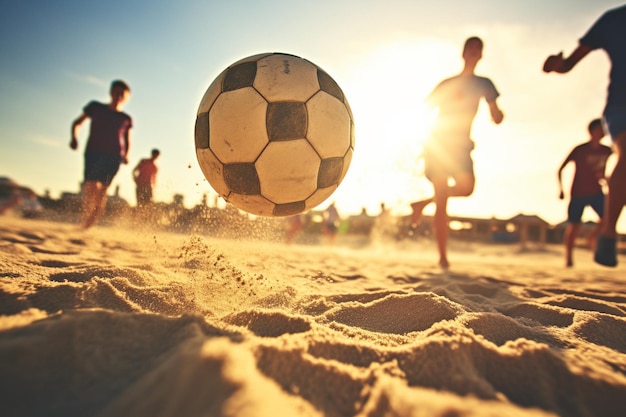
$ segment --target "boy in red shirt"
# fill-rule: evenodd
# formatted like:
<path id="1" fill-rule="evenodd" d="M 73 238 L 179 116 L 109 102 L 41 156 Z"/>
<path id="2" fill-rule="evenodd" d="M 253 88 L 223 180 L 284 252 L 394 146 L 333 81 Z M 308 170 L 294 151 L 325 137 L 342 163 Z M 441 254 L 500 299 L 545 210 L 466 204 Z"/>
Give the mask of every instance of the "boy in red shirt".
<path id="1" fill-rule="evenodd" d="M 600 144 L 600 141 L 605 135 L 601 119 L 594 119 L 588 126 L 590 137 L 589 141 L 575 147 L 566 158 L 558 170 L 558 180 L 560 193 L 559 198 L 563 200 L 564 196 L 562 181 L 562 170 L 571 162 L 575 163 L 575 172 L 571 188 L 570 201 L 568 208 L 568 223 L 565 235 L 565 244 L 566 266 L 571 267 L 573 263 L 572 253 L 575 240 L 581 225 L 581 217 L 586 206 L 591 206 L 601 219 L 603 218 L 604 204 L 605 197 L 600 183 L 605 177 L 606 162 L 612 151 L 610 147 Z M 591 238 L 594 243 L 601 221 Z"/>
<path id="2" fill-rule="evenodd" d="M 157 149 L 153 149 L 151 152 L 151 158 L 142 159 L 134 169 L 133 172 L 133 177 L 136 184 L 136 189 L 137 207 L 144 207 L 148 205 L 152 202 L 153 192 L 153 186 L 155 185 L 158 168 L 155 163 L 155 161 L 159 156 L 161 152 Z"/>
<path id="3" fill-rule="evenodd" d="M 611 61 L 610 79 L 603 117 L 607 130 L 610 135 L 615 148 L 617 157 L 615 166 L 607 182 L 608 188 L 604 215 L 594 254 L 594 260 L 599 264 L 611 267 L 617 266 L 617 222 L 626 203 L 626 47 L 624 41 L 626 37 L 626 5 L 606 11 L 579 40 L 579 44 L 569 56 L 564 57 L 562 53 L 549 56 L 544 63 L 543 71 L 547 72 L 568 73 L 579 62 L 593 50 L 604 49 Z"/>

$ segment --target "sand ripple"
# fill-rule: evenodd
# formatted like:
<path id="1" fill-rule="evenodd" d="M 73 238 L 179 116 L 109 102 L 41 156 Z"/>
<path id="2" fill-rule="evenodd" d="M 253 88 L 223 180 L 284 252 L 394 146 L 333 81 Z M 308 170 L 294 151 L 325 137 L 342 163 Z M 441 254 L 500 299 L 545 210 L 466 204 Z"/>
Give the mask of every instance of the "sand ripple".
<path id="1" fill-rule="evenodd" d="M 0 217 L 0 391 L 4 416 L 369 416 L 623 416 L 626 409 L 626 285 L 622 269 L 606 270 L 590 264 L 567 270 L 560 267 L 560 255 L 551 253 L 517 254 L 506 248 L 477 248 L 457 254 L 458 263 L 450 273 L 442 274 L 432 264 L 435 255 L 422 247 L 348 249 L 211 239 L 207 237 L 140 233 L 102 227 L 83 234 L 70 225 Z"/>

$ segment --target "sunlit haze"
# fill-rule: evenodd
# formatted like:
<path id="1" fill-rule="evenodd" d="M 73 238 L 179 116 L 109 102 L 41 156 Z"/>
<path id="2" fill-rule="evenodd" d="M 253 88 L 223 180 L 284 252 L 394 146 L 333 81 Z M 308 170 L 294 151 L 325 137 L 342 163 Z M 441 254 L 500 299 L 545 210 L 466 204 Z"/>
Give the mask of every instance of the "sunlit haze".
<path id="1" fill-rule="evenodd" d="M 608 82 L 609 60 L 604 51 L 594 51 L 567 75 L 545 74 L 540 70 L 546 56 L 561 51 L 569 53 L 588 28 L 606 10 L 623 4 L 618 1 L 598 0 L 544 1 L 422 2 L 411 0 L 319 0 L 315 2 L 283 1 L 182 1 L 174 2 L 126 1 L 89 2 L 36 0 L 27 2 L 3 2 L 0 24 L 0 176 L 8 176 L 41 194 L 47 189 L 54 198 L 64 191 L 77 192 L 82 176 L 83 154 L 88 128 L 81 129 L 78 151 L 69 150 L 70 125 L 90 100 L 108 101 L 108 87 L 112 79 L 123 79 L 131 86 L 131 98 L 123 108 L 133 119 L 129 164 L 122 167 L 111 188 L 118 186 L 122 197 L 135 204 L 131 169 L 155 147 L 161 150 L 155 200 L 170 202 L 175 193 L 183 193 L 186 207 L 196 205 L 207 192 L 211 204 L 216 194 L 204 178 L 196 160 L 193 133 L 197 107 L 207 87 L 222 70 L 239 59 L 262 52 L 286 52 L 306 58 L 326 70 L 342 88 L 353 110 L 356 128 L 356 147 L 350 170 L 337 191 L 321 207 L 335 201 L 341 215 L 358 214 L 363 207 L 374 216 L 383 202 L 397 215 L 409 214 L 409 202 L 431 196 L 432 189 L 424 176 L 419 154 L 433 116 L 423 101 L 438 81 L 461 72 L 461 49 L 465 38 L 475 35 L 484 39 L 484 51 L 475 73 L 490 77 L 500 92 L 498 102 L 506 117 L 498 127 L 491 122 L 486 104 L 482 104 L 474 123 L 476 187 L 473 196 L 449 201 L 451 215 L 508 218 L 520 213 L 536 214 L 553 224 L 566 220 L 567 200 L 558 200 L 557 169 L 573 147 L 588 139 L 587 123 L 602 114 Z M 563 181 L 568 192 L 573 166 L 569 166 Z M 626 233 L 626 219 L 621 220 L 619 230 Z M 596 220 L 590 210 L 582 220 Z"/>

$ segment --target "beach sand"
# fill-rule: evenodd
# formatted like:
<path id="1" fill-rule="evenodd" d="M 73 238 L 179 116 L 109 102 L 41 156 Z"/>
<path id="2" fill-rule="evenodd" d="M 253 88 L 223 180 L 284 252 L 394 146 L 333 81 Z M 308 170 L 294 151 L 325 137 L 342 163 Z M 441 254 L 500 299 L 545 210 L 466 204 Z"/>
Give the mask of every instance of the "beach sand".
<path id="1" fill-rule="evenodd" d="M 375 244 L 361 248 L 220 239 L 203 236 L 100 227 L 81 233 L 75 225 L 0 216 L 0 414 L 4 416 L 364 416 L 625 416 L 626 404 L 626 259 L 615 270 L 593 265 L 589 251 L 577 250 L 575 268 L 564 269 L 561 247 L 520 252 L 518 247 L 451 243 L 451 270 L 444 274 L 437 268 L 433 242 Z"/>

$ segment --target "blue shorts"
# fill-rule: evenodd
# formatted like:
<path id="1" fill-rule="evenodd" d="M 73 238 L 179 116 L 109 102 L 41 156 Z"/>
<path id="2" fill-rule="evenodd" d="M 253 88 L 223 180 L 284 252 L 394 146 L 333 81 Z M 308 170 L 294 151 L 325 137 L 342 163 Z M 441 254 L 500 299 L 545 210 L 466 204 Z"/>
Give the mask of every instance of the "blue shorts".
<path id="1" fill-rule="evenodd" d="M 568 223 L 580 223 L 585 206 L 591 206 L 601 219 L 603 217 L 604 203 L 604 194 L 597 194 L 597 195 L 578 197 L 572 197 L 568 207 Z"/>
<path id="2" fill-rule="evenodd" d="M 619 134 L 623 134 L 626 130 L 626 106 L 609 106 L 605 108 L 603 120 L 605 129 L 610 135 L 612 139 L 615 139 Z"/>
<path id="3" fill-rule="evenodd" d="M 119 169 L 121 162 L 121 158 L 119 155 L 107 153 L 95 152 L 89 151 L 91 152 L 85 152 L 84 159 L 85 163 L 84 168 L 84 182 L 100 182 L 107 186 L 109 186 Z"/>

